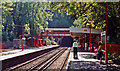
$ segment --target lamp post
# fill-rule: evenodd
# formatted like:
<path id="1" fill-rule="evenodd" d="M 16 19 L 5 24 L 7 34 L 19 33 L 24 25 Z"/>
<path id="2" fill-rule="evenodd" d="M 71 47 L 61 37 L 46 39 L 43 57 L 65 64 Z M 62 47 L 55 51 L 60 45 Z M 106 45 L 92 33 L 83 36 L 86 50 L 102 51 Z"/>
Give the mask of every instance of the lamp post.
<path id="1" fill-rule="evenodd" d="M 90 51 L 91 53 L 91 46 L 92 48 L 91 39 L 91 22 L 86 22 L 90 24 L 90 42 L 89 43 Z"/>
<path id="2" fill-rule="evenodd" d="M 39 36 L 39 29 L 38 31 L 38 36 L 37 40 L 38 44 L 37 42 L 38 48 L 40 44 L 38 43 L 40 43 Z"/>
<path id="3" fill-rule="evenodd" d="M 79 36 L 79 47 L 81 47 L 81 40 Z"/>
<path id="4" fill-rule="evenodd" d="M 106 46 L 105 51 L 106 51 L 105 58 L 106 58 L 105 61 L 106 65 L 108 62 L 108 55 L 107 42 L 107 4 L 105 3 L 97 3 L 100 5 L 104 5 L 105 6 L 105 10 L 106 22 L 106 41 L 105 48 Z"/>
<path id="5" fill-rule="evenodd" d="M 22 35 L 22 39 L 23 37 L 24 39 L 24 26 L 22 26 L 22 32 L 23 30 Z M 24 50 L 23 41 L 23 39 L 22 40 L 22 52 Z"/>
<path id="6" fill-rule="evenodd" d="M 25 25 L 16 25 L 14 26 L 22 27 L 22 38 L 23 38 L 24 38 L 24 29 Z M 22 39 L 22 52 L 24 50 L 23 41 L 24 40 Z"/>

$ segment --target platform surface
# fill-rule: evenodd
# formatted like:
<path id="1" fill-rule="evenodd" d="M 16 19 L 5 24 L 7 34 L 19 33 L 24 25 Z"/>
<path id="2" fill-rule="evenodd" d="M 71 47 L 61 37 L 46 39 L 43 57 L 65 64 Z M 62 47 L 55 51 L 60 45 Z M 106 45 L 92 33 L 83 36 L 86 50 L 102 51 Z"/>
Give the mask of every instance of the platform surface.
<path id="1" fill-rule="evenodd" d="M 23 55 L 35 52 L 43 50 L 50 48 L 56 47 L 60 45 L 52 45 L 50 46 L 46 46 L 33 48 L 29 49 L 24 49 L 22 52 L 22 49 L 12 50 L 13 51 L 4 52 L 0 53 L 0 55 L 4 54 L 8 54 L 6 55 L 0 56 L 0 61 L 11 58 Z"/>
<path id="2" fill-rule="evenodd" d="M 95 54 L 96 53 L 89 52 L 85 52 L 79 51 L 77 52 L 78 58 L 79 59 L 74 59 L 73 57 L 73 53 L 71 50 L 68 61 L 66 68 L 67 69 L 69 70 L 67 71 L 74 71 L 72 70 L 77 71 L 75 70 L 79 71 L 77 70 L 86 71 L 104 71 L 108 70 L 111 71 L 115 70 L 116 71 L 120 71 L 120 65 L 115 65 L 117 64 L 111 63 L 105 64 L 105 60 L 101 61 L 103 62 L 101 65 L 100 60 L 96 59 L 93 58 Z"/>

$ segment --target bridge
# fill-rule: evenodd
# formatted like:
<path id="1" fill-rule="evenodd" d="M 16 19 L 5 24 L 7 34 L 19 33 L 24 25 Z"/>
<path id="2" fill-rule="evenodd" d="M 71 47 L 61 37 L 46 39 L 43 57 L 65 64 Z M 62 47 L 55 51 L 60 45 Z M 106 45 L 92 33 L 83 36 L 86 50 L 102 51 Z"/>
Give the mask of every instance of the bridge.
<path id="1" fill-rule="evenodd" d="M 50 28 L 46 29 L 46 32 L 41 32 L 41 36 L 40 34 L 41 38 L 44 37 L 67 37 L 71 36 L 70 31 L 70 29 L 68 28 Z"/>

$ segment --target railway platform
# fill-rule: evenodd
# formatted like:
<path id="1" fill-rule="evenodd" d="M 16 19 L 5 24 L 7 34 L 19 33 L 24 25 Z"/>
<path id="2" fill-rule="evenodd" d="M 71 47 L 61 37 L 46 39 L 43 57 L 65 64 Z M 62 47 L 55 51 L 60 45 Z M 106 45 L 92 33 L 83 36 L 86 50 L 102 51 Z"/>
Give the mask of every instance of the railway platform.
<path id="1" fill-rule="evenodd" d="M 77 71 L 114 71 L 112 70 L 116 71 L 120 71 L 120 65 L 115 64 L 111 61 L 109 59 L 109 63 L 107 64 L 105 64 L 105 60 L 101 61 L 103 62 L 101 65 L 100 60 L 94 58 L 95 53 L 89 52 L 83 52 L 82 49 L 81 51 L 79 47 L 78 49 L 78 53 L 77 51 L 78 59 L 74 59 L 73 56 L 73 52 L 71 51 L 69 56 L 68 61 L 66 68 L 67 71 L 74 71 L 72 70 Z"/>
<path id="2" fill-rule="evenodd" d="M 59 47 L 59 45 L 53 45 L 49 46 L 45 46 L 36 48 L 27 49 L 23 49 L 25 50 L 23 51 L 20 49 L 9 51 L 5 52 L 1 52 L 0 55 L 0 64 L 3 64 L 1 66 L 3 67 L 1 68 L 0 66 L 0 69 L 3 69 L 13 66 L 28 60 L 32 58 L 35 58 L 37 56 L 47 52 L 55 48 Z"/>

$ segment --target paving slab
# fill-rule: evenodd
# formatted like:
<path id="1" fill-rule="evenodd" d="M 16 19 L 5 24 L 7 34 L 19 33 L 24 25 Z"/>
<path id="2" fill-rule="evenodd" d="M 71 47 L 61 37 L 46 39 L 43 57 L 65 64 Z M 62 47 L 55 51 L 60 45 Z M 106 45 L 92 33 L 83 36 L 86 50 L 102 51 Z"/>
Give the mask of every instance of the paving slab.
<path id="1" fill-rule="evenodd" d="M 102 64 L 101 65 L 100 60 L 96 59 L 94 59 L 94 57 L 95 53 L 89 52 L 79 52 L 81 51 L 77 52 L 78 58 L 79 59 L 74 59 L 73 57 L 73 53 L 71 50 L 68 61 L 66 68 L 68 71 L 120 71 L 120 65 L 119 65 L 112 63 L 109 62 L 108 64 L 105 64 L 105 60 L 104 59 Z"/>

